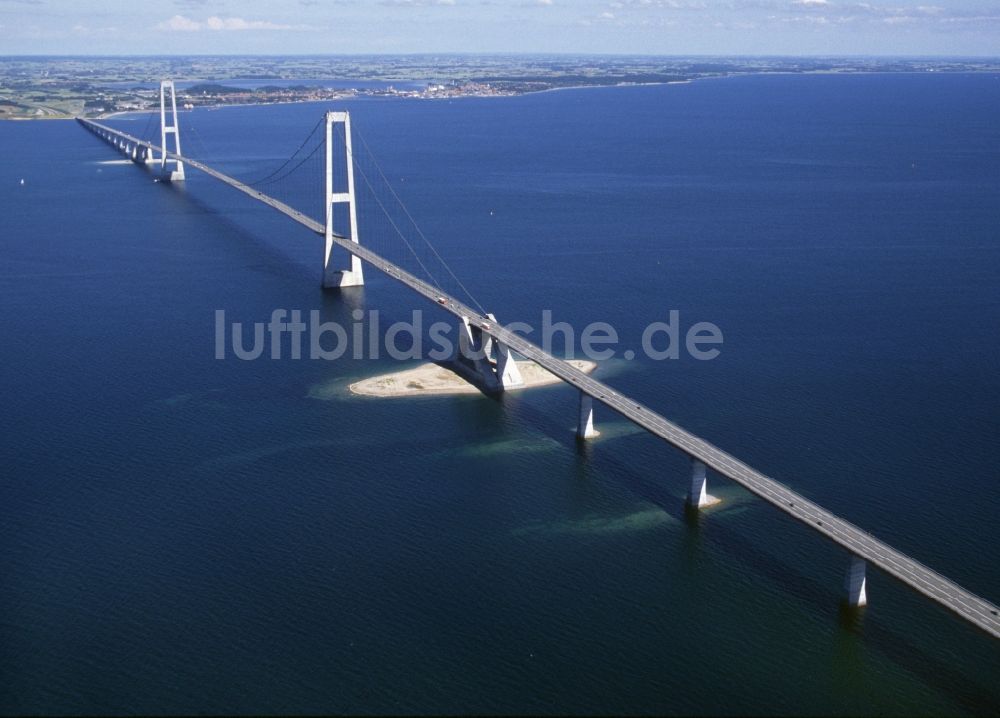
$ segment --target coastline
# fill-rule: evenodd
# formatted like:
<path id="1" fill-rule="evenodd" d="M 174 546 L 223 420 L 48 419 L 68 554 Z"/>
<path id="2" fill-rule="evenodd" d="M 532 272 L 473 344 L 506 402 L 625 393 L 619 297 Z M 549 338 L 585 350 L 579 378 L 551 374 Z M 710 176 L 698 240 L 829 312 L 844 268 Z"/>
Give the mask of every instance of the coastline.
<path id="1" fill-rule="evenodd" d="M 419 100 L 433 102 L 473 99 L 507 99 L 559 91 L 678 85 L 690 84 L 700 79 L 714 79 L 709 77 L 696 77 L 682 80 L 673 80 L 662 82 L 627 82 L 612 84 L 592 84 L 570 85 L 504 94 L 487 95 L 472 93 L 464 95 L 433 97 L 393 97 L 358 95 L 343 99 Z M 80 117 L 97 121 L 130 115 L 155 114 L 159 112 L 158 108 L 153 108 L 122 110 L 90 116 L 50 116 L 0 118 L 0 120 L 20 121 L 51 120 L 74 120 Z M 275 105 L 318 104 L 329 104 L 333 99 L 266 101 L 262 102 L 228 103 L 198 105 L 195 109 L 213 110 L 234 107 L 262 107 Z M 194 111 L 189 109 L 179 109 L 178 114 Z M 740 75 L 735 74 L 718 77 L 735 77 Z"/>
<path id="2" fill-rule="evenodd" d="M 824 70 L 795 71 L 787 70 L 775 70 L 752 72 L 737 72 L 693 77 L 681 80 L 672 80 L 660 82 L 624 82 L 613 84 L 592 84 L 570 85 L 503 94 L 488 95 L 472 93 L 463 95 L 432 97 L 394 97 L 363 95 L 355 95 L 345 99 L 368 99 L 395 100 L 414 99 L 433 102 L 472 99 L 508 99 L 544 93 L 573 90 L 682 85 L 686 85 L 705 80 L 721 80 L 745 77 L 805 75 L 919 75 L 928 74 L 926 70 Z M 97 121 L 129 115 L 156 114 L 157 108 L 143 109 L 121 110 L 92 116 L 80 115 L 0 117 L 0 121 L 75 120 L 81 117 Z M 195 109 L 213 110 L 232 107 L 261 107 L 274 105 L 327 104 L 337 101 L 333 99 L 311 99 L 307 100 L 270 101 L 238 103 L 225 103 L 198 105 Z M 994 70 L 950 70 L 940 73 L 949 75 L 972 74 L 989 74 Z M 183 113 L 193 110 L 178 110 Z"/>
<path id="3" fill-rule="evenodd" d="M 469 99 L 502 100 L 553 92 L 573 90 L 622 88 L 646 86 L 660 86 L 690 84 L 699 79 L 709 78 L 691 78 L 690 79 L 659 82 L 570 85 L 506 94 L 484 95 L 472 93 L 465 95 L 434 97 L 387 97 L 383 96 L 377 97 L 361 95 L 341 99 L 359 100 L 370 99 L 391 101 L 410 100 L 431 102 L 460 101 Z M 224 103 L 199 105 L 193 109 L 178 110 L 179 115 L 201 109 L 208 110 L 237 107 L 262 107 L 276 105 L 328 104 L 337 100 L 300 100 L 236 103 Z M 137 110 L 123 110 L 100 115 L 87 119 L 101 120 L 128 115 L 159 114 L 159 108 Z M 51 118 L 54 119 L 76 119 L 68 117 Z"/>

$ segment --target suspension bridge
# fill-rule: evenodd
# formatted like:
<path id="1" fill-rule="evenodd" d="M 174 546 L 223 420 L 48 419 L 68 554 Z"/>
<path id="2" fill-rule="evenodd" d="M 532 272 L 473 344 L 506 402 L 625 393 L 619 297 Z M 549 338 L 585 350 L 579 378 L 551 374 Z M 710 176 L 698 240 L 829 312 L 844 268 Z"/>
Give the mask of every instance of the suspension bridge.
<path id="1" fill-rule="evenodd" d="M 595 401 L 608 407 L 690 458 L 688 505 L 697 511 L 713 503 L 707 491 L 707 469 L 734 482 L 846 550 L 848 556 L 843 595 L 849 605 L 859 607 L 867 604 L 867 565 L 873 566 L 994 637 L 1000 639 L 1000 608 L 933 570 L 680 426 L 503 326 L 483 309 L 427 241 L 427 245 L 459 288 L 453 293 L 434 277 L 387 210 L 385 201 L 374 195 L 373 203 L 407 246 L 428 281 L 403 268 L 401 264 L 359 242 L 359 218 L 355 176 L 357 169 L 369 191 L 379 179 L 388 183 L 376 162 L 365 167 L 354 151 L 349 113 L 326 112 L 296 152 L 273 173 L 253 181 L 242 181 L 181 152 L 174 86 L 169 80 L 161 83 L 160 144 L 88 119 L 78 119 L 84 127 L 134 161 L 155 168 L 165 181 L 185 181 L 187 165 L 270 207 L 324 238 L 324 287 L 350 287 L 364 284 L 364 263 L 380 271 L 456 317 L 460 335 L 453 361 L 489 392 L 501 392 L 523 383 L 513 357 L 517 354 L 541 366 L 579 391 L 578 436 L 582 441 L 595 436 L 593 415 Z M 318 219 L 265 191 L 319 155 L 322 148 L 323 205 Z M 349 266 L 337 268 L 333 248 L 338 246 L 348 251 Z M 456 296 L 461 292 L 468 296 L 476 308 Z M 406 218 L 413 221 L 401 203 Z M 390 185 L 389 193 L 398 201 Z"/>

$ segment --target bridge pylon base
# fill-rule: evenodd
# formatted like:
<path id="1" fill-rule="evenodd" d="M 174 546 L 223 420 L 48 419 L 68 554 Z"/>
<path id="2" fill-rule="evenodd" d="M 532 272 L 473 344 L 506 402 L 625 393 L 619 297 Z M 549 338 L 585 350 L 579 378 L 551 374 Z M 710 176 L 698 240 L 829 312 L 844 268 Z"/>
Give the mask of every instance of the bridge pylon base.
<path id="1" fill-rule="evenodd" d="M 330 271 L 324 272 L 323 288 L 327 289 L 353 287 L 364 285 L 363 271 L 341 270 Z"/>

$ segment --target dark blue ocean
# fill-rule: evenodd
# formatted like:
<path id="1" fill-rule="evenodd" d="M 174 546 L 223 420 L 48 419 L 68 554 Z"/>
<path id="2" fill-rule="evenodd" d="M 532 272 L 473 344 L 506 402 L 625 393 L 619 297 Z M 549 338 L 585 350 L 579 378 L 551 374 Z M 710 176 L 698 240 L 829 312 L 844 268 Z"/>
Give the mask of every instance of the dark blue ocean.
<path id="1" fill-rule="evenodd" d="M 577 396 L 563 385 L 493 398 L 478 395 L 389 400 L 351 396 L 347 384 L 415 362 L 214 359 L 214 310 L 234 321 L 266 322 L 274 308 L 313 310 L 348 326 L 353 309 L 379 310 L 383 325 L 432 306 L 372 268 L 363 290 L 321 292 L 321 239 L 193 170 L 183 186 L 159 183 L 72 121 L 0 123 L 0 331 L 0 713 L 565 713 L 994 715 L 1000 712 L 1000 646 L 887 576 L 869 572 L 869 607 L 858 615 L 839 608 L 847 554 L 737 487 L 710 475 L 710 491 L 724 503 L 696 518 L 684 513 L 687 463 L 677 452 L 598 406 L 600 438 L 581 448 L 573 437 Z M 380 100 L 199 110 L 180 116 L 184 151 L 234 172 L 268 172 L 291 154 L 327 109 L 346 109 L 417 223 L 476 298 L 502 321 L 539 322 L 543 308 L 578 328 L 600 319 L 618 329 L 622 348 L 638 349 L 643 328 L 679 309 L 682 323 L 715 322 L 725 337 L 715 361 L 614 358 L 595 375 L 986 598 L 1000 600 L 996 521 L 1000 507 L 1000 78 L 992 75 L 751 76 L 668 86 L 568 90 L 512 98 L 441 101 Z M 147 124 L 145 116 L 108 121 L 129 131 Z"/>

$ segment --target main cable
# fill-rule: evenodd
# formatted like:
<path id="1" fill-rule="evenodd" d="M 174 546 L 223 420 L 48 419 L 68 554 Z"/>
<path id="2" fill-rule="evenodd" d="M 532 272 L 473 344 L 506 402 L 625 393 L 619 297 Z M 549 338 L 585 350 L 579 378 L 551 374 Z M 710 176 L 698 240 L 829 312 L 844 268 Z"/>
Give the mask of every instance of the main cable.
<path id="1" fill-rule="evenodd" d="M 249 186 L 254 186 L 272 178 L 284 169 L 293 160 L 309 141 L 320 125 L 324 123 L 326 117 L 322 117 L 310 131 L 300 145 L 285 162 L 272 172 L 254 181 L 244 181 Z"/>
<path id="2" fill-rule="evenodd" d="M 448 264 L 426 237 L 404 203 L 395 191 L 370 149 L 362 133 L 359 129 L 357 133 L 368 156 L 382 180 L 420 237 L 452 278 L 485 316 L 486 310 L 458 277 Z"/>

